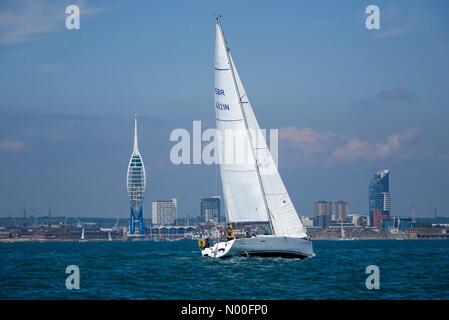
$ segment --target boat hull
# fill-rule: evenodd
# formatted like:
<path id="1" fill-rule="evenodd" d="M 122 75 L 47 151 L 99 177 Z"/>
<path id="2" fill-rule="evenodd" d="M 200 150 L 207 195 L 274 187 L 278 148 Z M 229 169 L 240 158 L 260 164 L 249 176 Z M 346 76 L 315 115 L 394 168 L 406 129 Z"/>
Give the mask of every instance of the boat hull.
<path id="1" fill-rule="evenodd" d="M 224 242 L 220 242 L 208 248 L 206 248 L 201 251 L 203 257 L 222 258 L 226 258 L 234 256 L 245 256 L 272 257 L 295 258 L 303 259 L 310 258 L 314 256 L 312 243 L 309 239 L 293 237 L 273 236 L 258 236 L 250 238 L 244 238 L 232 240 Z"/>

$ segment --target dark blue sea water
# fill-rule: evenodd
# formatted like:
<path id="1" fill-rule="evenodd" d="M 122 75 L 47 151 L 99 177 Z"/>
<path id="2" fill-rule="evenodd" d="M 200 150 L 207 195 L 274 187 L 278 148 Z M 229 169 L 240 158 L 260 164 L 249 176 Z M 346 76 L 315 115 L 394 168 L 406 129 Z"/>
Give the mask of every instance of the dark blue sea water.
<path id="1" fill-rule="evenodd" d="M 205 259 L 201 257 L 195 241 L 161 242 L 94 242 L 80 243 L 76 242 L 28 243 L 0 243 L 0 299 L 7 299 L 303 299 L 449 299 L 449 241 L 314 241 L 316 257 L 306 261 L 271 258 L 233 258 L 226 260 Z M 67 290 L 65 286 L 65 268 L 72 264 L 79 266 L 81 275 L 80 290 Z M 365 286 L 365 270 L 368 265 L 377 265 L 380 269 L 380 290 L 367 290 Z"/>

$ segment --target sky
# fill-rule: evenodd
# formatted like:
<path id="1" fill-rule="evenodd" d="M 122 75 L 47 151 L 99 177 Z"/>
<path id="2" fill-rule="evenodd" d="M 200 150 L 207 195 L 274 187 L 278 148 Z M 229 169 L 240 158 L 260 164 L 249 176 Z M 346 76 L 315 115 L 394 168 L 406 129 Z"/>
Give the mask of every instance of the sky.
<path id="1" fill-rule="evenodd" d="M 133 115 L 138 113 L 140 150 L 149 174 L 148 186 L 144 204 L 144 216 L 149 217 L 152 200 L 178 198 L 178 216 L 199 216 L 200 198 L 221 193 L 216 165 L 172 165 L 169 154 L 174 144 L 169 138 L 172 129 L 183 128 L 192 131 L 192 120 L 202 121 L 202 130 L 215 127 L 213 62 L 215 27 L 214 15 L 221 14 L 224 30 L 236 64 L 261 127 L 279 130 L 279 170 L 295 206 L 301 215 L 313 215 L 313 201 L 348 200 L 350 213 L 368 214 L 368 182 L 378 169 L 389 169 L 392 215 L 408 216 L 415 205 L 417 217 L 431 217 L 436 207 L 440 216 L 449 216 L 449 3 L 443 0 L 335 1 L 113 1 L 48 1 L 17 0 L 0 2 L 0 217 L 21 215 L 25 205 L 30 215 L 46 215 L 50 205 L 54 214 L 65 216 L 125 217 L 129 216 L 129 201 L 126 191 L 126 171 L 132 149 Z M 71 4 L 79 5 L 81 13 L 80 30 L 67 30 L 65 7 Z M 380 7 L 380 30 L 367 30 L 365 9 L 370 3 Z"/>

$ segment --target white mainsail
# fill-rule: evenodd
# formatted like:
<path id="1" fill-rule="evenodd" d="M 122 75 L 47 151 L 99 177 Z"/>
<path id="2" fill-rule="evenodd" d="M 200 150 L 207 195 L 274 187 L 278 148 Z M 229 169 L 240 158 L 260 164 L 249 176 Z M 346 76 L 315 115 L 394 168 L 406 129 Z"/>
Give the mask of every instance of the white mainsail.
<path id="1" fill-rule="evenodd" d="M 238 143 L 249 144 L 249 136 L 239 102 L 239 98 L 235 87 L 232 73 L 227 56 L 225 42 L 219 25 L 217 24 L 216 32 L 215 55 L 215 98 L 216 120 L 217 128 L 221 134 L 217 141 L 219 145 L 222 160 L 220 166 L 221 178 L 223 186 L 223 192 L 227 209 L 227 218 L 228 222 L 269 222 L 268 214 L 255 165 L 254 157 L 251 152 L 246 155 L 250 158 L 239 164 L 234 157 L 235 150 L 232 148 Z M 233 140 L 233 136 L 238 137 Z M 233 159 L 226 161 L 230 157 Z"/>
<path id="2" fill-rule="evenodd" d="M 274 235 L 294 237 L 308 237 L 284 185 L 254 114 L 249 100 L 226 43 L 220 22 L 217 18 L 216 31 L 215 58 L 215 99 L 217 126 L 221 133 L 221 147 L 222 159 L 230 152 L 229 147 L 234 142 L 229 140 L 223 130 L 238 130 L 240 143 L 248 144 L 252 149 L 248 156 L 248 161 L 244 164 L 231 164 L 225 163 L 220 165 L 224 196 L 228 210 L 228 222 L 270 221 Z"/>

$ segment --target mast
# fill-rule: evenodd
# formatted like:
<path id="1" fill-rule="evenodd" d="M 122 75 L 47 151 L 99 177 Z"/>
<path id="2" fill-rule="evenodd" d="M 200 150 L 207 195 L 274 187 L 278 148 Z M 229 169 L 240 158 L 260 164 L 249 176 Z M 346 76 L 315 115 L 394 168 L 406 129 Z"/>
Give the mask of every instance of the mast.
<path id="1" fill-rule="evenodd" d="M 344 220 L 340 219 L 341 229 L 341 237 L 342 239 L 345 238 L 345 233 L 343 227 L 343 221 Z"/>
<path id="2" fill-rule="evenodd" d="M 24 221 L 23 222 L 24 227 L 28 226 L 27 225 L 26 218 L 27 220 L 26 211 L 26 205 L 24 205 L 23 218 Z"/>
<path id="3" fill-rule="evenodd" d="M 246 129 L 249 133 L 249 129 L 245 113 L 243 108 L 240 91 L 238 87 L 234 71 L 234 67 L 232 61 L 230 57 L 230 49 L 228 46 L 223 30 L 220 19 L 220 15 L 215 19 L 219 27 L 224 43 L 226 54 L 227 59 L 229 64 L 235 90 L 237 91 L 238 101 Z M 265 193 L 264 189 L 260 175 L 259 167 L 257 161 L 257 157 L 254 150 L 254 147 L 250 133 L 249 135 L 249 139 L 251 146 L 251 148 L 255 162 L 256 170 L 259 184 L 262 193 L 262 197 L 264 201 L 264 205 L 268 214 L 269 224 L 271 234 L 275 233 L 274 232 L 272 221 L 272 215 L 267 202 Z"/>
<path id="4" fill-rule="evenodd" d="M 51 227 L 51 207 L 49 204 L 48 219 L 48 226 Z"/>

